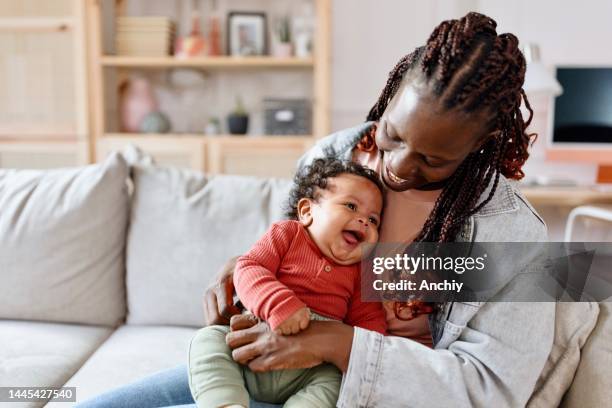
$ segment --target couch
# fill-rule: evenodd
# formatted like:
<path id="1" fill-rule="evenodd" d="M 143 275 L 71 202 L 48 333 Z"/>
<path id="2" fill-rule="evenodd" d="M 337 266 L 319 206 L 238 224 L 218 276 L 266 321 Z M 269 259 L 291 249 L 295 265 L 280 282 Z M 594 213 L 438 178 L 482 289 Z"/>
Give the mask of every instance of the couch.
<path id="1" fill-rule="evenodd" d="M 40 171 L 0 170 L 0 387 L 37 386 L 77 386 L 77 402 L 159 370 L 186 363 L 188 342 L 196 330 L 203 325 L 202 294 L 226 260 L 245 251 L 266 229 L 271 222 L 283 218 L 282 206 L 290 186 L 289 180 L 228 176 L 211 176 L 187 170 L 157 167 L 143 154 L 133 149 L 123 153 L 113 153 L 102 163 L 81 168 Z M 598 406 L 598 402 L 611 400 L 612 324 L 610 303 L 559 304 L 555 340 L 549 361 L 536 388 L 531 406 Z M 564 325 L 564 317 L 572 314 L 581 316 L 582 324 L 577 327 Z M 12 403 L 9 407 L 37 407 L 46 403 Z M 59 403 L 50 403 L 46 406 L 67 406 Z"/>

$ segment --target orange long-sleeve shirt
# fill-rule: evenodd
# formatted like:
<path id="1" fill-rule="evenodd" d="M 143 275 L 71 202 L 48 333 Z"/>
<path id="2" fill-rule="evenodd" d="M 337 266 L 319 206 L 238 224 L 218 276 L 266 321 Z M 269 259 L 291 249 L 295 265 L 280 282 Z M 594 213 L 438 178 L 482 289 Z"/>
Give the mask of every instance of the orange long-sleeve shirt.
<path id="1" fill-rule="evenodd" d="M 267 321 L 273 329 L 299 309 L 306 306 L 318 314 L 356 326 L 382 333 L 386 332 L 385 312 L 379 302 L 361 302 L 360 264 L 345 266 L 339 265 L 324 257 L 303 226 L 298 221 L 282 221 L 272 225 L 263 237 L 252 247 L 248 253 L 238 259 L 234 276 L 234 282 L 238 296 L 245 307 L 258 317 Z"/>

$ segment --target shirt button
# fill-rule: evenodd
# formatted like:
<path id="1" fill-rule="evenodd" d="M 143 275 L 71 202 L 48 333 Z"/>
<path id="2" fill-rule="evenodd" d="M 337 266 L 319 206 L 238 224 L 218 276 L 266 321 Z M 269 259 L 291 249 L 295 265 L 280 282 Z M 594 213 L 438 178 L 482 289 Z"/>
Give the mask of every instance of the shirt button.
<path id="1" fill-rule="evenodd" d="M 329 265 L 325 265 L 324 269 L 326 272 L 330 272 L 332 269 L 333 268 Z"/>

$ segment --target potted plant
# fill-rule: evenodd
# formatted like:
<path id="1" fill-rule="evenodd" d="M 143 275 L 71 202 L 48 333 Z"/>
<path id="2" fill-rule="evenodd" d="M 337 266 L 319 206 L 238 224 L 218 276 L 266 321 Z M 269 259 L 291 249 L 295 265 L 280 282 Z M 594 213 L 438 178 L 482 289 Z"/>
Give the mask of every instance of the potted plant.
<path id="1" fill-rule="evenodd" d="M 292 56 L 293 49 L 291 41 L 291 33 L 290 20 L 288 16 L 284 16 L 279 19 L 276 24 L 275 34 L 275 39 L 273 55 L 280 58 L 287 58 Z"/>
<path id="2" fill-rule="evenodd" d="M 233 112 L 229 114 L 227 118 L 227 122 L 230 134 L 237 135 L 242 135 L 246 134 L 248 130 L 249 118 L 248 114 L 245 109 L 242 100 L 239 95 L 236 99 L 236 106 Z"/>

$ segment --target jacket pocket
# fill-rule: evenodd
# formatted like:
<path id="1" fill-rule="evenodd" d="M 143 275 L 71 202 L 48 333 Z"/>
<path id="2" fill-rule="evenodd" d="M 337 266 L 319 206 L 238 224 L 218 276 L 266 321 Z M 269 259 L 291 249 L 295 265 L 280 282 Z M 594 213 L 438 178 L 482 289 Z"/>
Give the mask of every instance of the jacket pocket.
<path id="1" fill-rule="evenodd" d="M 453 323 L 449 321 L 445 321 L 444 330 L 440 339 L 434 348 L 439 349 L 446 349 L 459 337 L 463 330 L 466 326 L 458 325 Z"/>
<path id="2" fill-rule="evenodd" d="M 448 318 L 445 322 L 443 332 L 435 347 L 437 349 L 447 349 L 453 342 L 457 340 L 465 328 L 467 324 L 478 311 L 483 304 L 483 302 L 454 302 Z"/>

